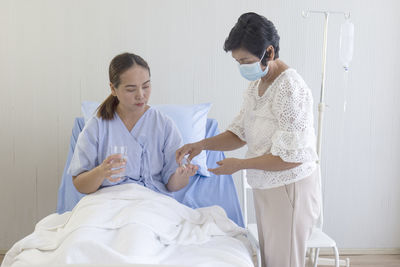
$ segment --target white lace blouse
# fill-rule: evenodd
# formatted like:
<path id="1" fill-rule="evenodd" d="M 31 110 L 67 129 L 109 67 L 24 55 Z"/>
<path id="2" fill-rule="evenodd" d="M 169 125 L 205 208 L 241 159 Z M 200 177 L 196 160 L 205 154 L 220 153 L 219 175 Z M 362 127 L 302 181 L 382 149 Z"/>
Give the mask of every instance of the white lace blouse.
<path id="1" fill-rule="evenodd" d="M 262 96 L 258 96 L 258 88 L 259 80 L 250 83 L 249 87 L 244 94 L 244 101 L 241 110 L 227 130 L 232 132 L 247 143 L 248 149 L 245 158 L 251 158 L 271 153 L 273 155 L 281 157 L 283 161 L 303 164 L 291 169 L 282 171 L 267 171 L 252 169 L 247 170 L 247 177 L 249 185 L 255 188 L 263 189 L 276 187 L 295 182 L 312 174 L 316 167 L 317 156 L 316 151 L 316 139 L 313 124 L 313 99 L 311 91 L 302 78 L 295 70 L 290 68 L 281 73 L 273 82 Z"/>

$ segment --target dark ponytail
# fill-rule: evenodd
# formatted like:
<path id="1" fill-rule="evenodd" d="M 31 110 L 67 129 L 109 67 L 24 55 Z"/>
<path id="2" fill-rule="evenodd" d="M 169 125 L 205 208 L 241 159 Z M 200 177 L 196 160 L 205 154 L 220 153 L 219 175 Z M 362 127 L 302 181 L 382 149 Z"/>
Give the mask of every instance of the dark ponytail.
<path id="1" fill-rule="evenodd" d="M 116 88 L 118 88 L 120 81 L 120 76 L 127 70 L 136 64 L 143 67 L 149 71 L 149 77 L 150 75 L 150 69 L 147 63 L 144 59 L 137 55 L 130 53 L 125 53 L 115 56 L 110 64 L 109 69 L 109 79 L 111 84 Z M 110 94 L 103 102 L 98 108 L 97 112 L 97 116 L 105 120 L 110 120 L 114 118 L 114 114 L 119 103 L 119 101 L 117 97 Z"/>
<path id="2" fill-rule="evenodd" d="M 97 116 L 105 120 L 109 120 L 113 119 L 117 106 L 119 102 L 118 98 L 117 97 L 110 94 L 103 102 L 98 108 Z"/>

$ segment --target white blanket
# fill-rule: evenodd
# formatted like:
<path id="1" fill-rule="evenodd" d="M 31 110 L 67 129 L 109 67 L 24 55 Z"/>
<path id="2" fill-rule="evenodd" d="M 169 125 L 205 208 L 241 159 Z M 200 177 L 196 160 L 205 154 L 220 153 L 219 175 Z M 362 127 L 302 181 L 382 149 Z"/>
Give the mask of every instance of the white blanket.
<path id="1" fill-rule="evenodd" d="M 37 224 L 33 233 L 16 243 L 5 256 L 2 267 L 26 265 L 77 264 L 125 264 L 130 263 L 153 264 L 165 264 L 195 266 L 253 266 L 251 258 L 253 253 L 245 237 L 246 231 L 227 218 L 223 209 L 217 206 L 198 209 L 194 210 L 181 204 L 173 199 L 136 184 L 126 184 L 119 186 L 107 187 L 83 198 L 74 209 L 61 215 L 53 214 L 46 217 Z"/>

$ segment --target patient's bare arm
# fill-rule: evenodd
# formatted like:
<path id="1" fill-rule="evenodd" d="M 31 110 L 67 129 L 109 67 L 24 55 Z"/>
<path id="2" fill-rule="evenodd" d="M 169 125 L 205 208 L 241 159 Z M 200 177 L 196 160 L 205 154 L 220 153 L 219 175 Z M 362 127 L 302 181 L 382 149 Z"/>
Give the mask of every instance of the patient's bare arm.
<path id="1" fill-rule="evenodd" d="M 172 174 L 166 186 L 168 190 L 172 192 L 177 191 L 183 188 L 188 184 L 190 176 L 196 175 L 195 174 L 198 169 L 198 166 L 192 164 L 188 164 L 186 165 L 182 165 L 178 167 L 174 174 Z"/>
<path id="2" fill-rule="evenodd" d="M 108 157 L 103 161 L 103 163 L 89 171 L 83 172 L 77 176 L 73 176 L 73 183 L 77 190 L 81 193 L 87 194 L 95 192 L 98 190 L 105 178 L 112 182 L 116 182 L 121 178 L 112 178 L 112 176 L 124 171 L 124 166 L 126 165 L 126 161 L 121 160 L 121 155 L 116 154 Z M 117 170 L 114 169 L 117 168 Z"/>

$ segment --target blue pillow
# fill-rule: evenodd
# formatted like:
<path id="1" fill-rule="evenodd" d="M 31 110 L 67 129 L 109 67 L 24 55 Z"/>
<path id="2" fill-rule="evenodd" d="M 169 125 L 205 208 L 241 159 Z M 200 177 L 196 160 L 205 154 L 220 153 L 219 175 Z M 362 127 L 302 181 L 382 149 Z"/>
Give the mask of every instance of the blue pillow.
<path id="1" fill-rule="evenodd" d="M 160 111 L 168 116 L 174 121 L 182 136 L 184 144 L 196 142 L 201 140 L 205 138 L 206 130 L 206 126 L 208 113 L 211 107 L 211 103 L 203 103 L 205 104 L 187 105 L 156 105 L 152 107 Z M 203 151 L 193 159 L 192 163 L 199 166 L 198 173 L 203 176 L 210 176 L 207 165 L 206 151 Z"/>
<path id="2" fill-rule="evenodd" d="M 189 105 L 154 105 L 152 107 L 160 111 L 172 119 L 181 133 L 184 144 L 196 142 L 205 138 L 206 130 L 206 126 L 208 113 L 211 107 L 211 103 L 203 103 L 205 104 Z M 206 162 L 207 160 L 206 155 L 206 151 L 203 151 L 191 161 L 192 163 L 199 166 L 198 174 L 205 176 L 210 176 Z M 95 112 L 100 103 L 88 101 L 83 101 L 81 108 L 85 122 L 86 123 L 91 117 L 95 115 Z"/>

